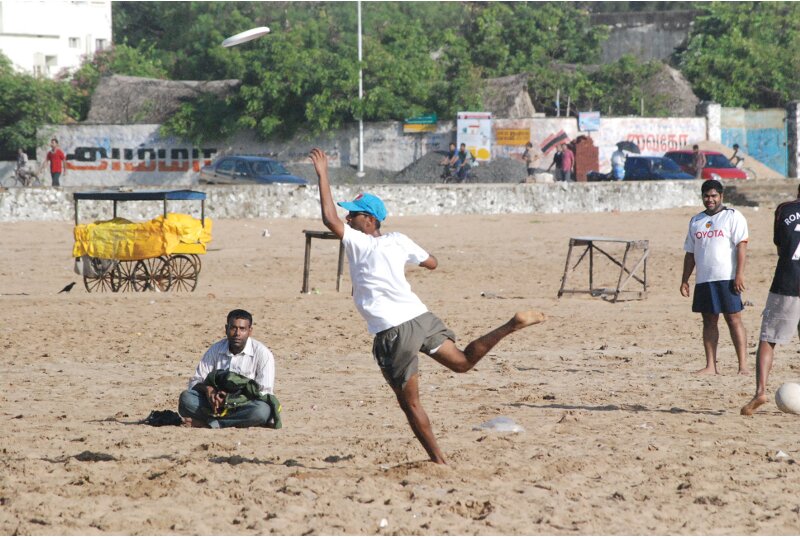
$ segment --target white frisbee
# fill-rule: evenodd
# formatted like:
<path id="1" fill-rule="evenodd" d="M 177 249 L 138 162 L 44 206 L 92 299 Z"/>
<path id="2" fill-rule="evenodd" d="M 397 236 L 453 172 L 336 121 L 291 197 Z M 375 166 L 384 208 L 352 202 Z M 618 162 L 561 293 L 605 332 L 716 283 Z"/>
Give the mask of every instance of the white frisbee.
<path id="1" fill-rule="evenodd" d="M 267 27 L 258 27 L 237 34 L 226 39 L 222 43 L 222 47 L 230 47 L 244 43 L 253 40 L 269 33 L 270 29 Z"/>

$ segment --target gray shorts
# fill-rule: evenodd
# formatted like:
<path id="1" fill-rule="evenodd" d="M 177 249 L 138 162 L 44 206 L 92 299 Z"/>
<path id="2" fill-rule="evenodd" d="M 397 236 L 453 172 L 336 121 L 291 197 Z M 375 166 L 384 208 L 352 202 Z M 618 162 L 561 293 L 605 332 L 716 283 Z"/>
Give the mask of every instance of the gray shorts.
<path id="1" fill-rule="evenodd" d="M 395 388 L 402 388 L 414 374 L 418 373 L 418 351 L 429 355 L 448 339 L 455 341 L 455 333 L 446 327 L 442 321 L 431 312 L 427 312 L 415 318 L 376 334 L 373 343 L 373 355 L 388 383 Z"/>
<path id="2" fill-rule="evenodd" d="M 780 295 L 770 292 L 762 315 L 762 321 L 760 335 L 760 340 L 772 343 L 784 344 L 790 342 L 796 333 L 800 336 L 800 297 Z"/>

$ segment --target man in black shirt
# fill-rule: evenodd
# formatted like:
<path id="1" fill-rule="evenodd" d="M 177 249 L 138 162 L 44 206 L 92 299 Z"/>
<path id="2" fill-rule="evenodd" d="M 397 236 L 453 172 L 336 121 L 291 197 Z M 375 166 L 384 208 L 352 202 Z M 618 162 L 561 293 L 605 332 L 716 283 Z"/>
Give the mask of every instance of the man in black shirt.
<path id="1" fill-rule="evenodd" d="M 775 345 L 788 343 L 798 332 L 800 325 L 800 186 L 797 199 L 779 205 L 775 211 L 773 242 L 777 246 L 778 260 L 763 314 L 757 358 L 756 371 L 756 393 L 749 403 L 741 408 L 741 415 L 752 415 L 756 409 L 767 402 L 766 384 L 772 365 Z"/>

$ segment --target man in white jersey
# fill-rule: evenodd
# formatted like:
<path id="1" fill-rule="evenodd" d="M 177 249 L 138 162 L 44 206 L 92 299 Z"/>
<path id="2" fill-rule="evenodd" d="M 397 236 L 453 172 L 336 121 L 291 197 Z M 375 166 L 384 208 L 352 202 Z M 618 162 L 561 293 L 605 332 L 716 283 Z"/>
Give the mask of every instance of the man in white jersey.
<path id="1" fill-rule="evenodd" d="M 330 188 L 327 156 L 321 149 L 312 149 L 310 156 L 318 176 L 323 224 L 342 240 L 348 258 L 355 306 L 367 322 L 368 330 L 374 335 L 373 354 L 385 378 L 391 387 L 414 433 L 433 462 L 443 464 L 447 463 L 434 436 L 430 422 L 420 402 L 418 384 L 418 351 L 423 352 L 455 372 L 467 372 L 502 339 L 513 332 L 544 320 L 544 315 L 536 311 L 518 312 L 506 323 L 473 341 L 462 351 L 454 344 L 455 336 L 422 302 L 411 290 L 404 273 L 405 264 L 410 263 L 432 270 L 438 266 L 437 259 L 404 235 L 396 232 L 382 234 L 380 228 L 387 214 L 384 204 L 378 197 L 367 193 L 361 194 L 351 202 L 339 202 L 339 206 L 349 211 L 345 224 L 338 216 Z"/>
<path id="2" fill-rule="evenodd" d="M 743 306 L 740 293 L 745 289 L 744 276 L 748 228 L 746 220 L 740 211 L 723 206 L 723 185 L 717 180 L 706 180 L 701 187 L 703 203 L 707 209 L 691 218 L 684 246 L 685 253 L 680 291 L 684 297 L 690 297 L 689 278 L 696 265 L 697 269 L 692 311 L 701 313 L 703 320 L 703 341 L 706 358 L 706 366 L 695 374 L 718 374 L 716 353 L 719 338 L 718 321 L 721 312 L 728 326 L 738 358 L 738 374 L 748 375 L 746 359 L 746 333 L 741 317 Z"/>

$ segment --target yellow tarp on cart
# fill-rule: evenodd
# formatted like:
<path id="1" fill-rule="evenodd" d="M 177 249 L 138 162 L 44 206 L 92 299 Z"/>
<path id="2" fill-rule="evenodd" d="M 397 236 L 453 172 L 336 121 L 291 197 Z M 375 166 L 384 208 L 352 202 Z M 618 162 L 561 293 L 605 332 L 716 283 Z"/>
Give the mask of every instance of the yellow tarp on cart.
<path id="1" fill-rule="evenodd" d="M 211 241 L 212 220 L 205 217 L 205 228 L 200 220 L 186 214 L 170 213 L 165 217 L 160 216 L 148 222 L 136 223 L 120 218 L 75 226 L 73 256 L 78 257 L 85 255 L 97 258 L 127 261 L 144 259 L 179 253 L 205 254 L 206 244 Z"/>

